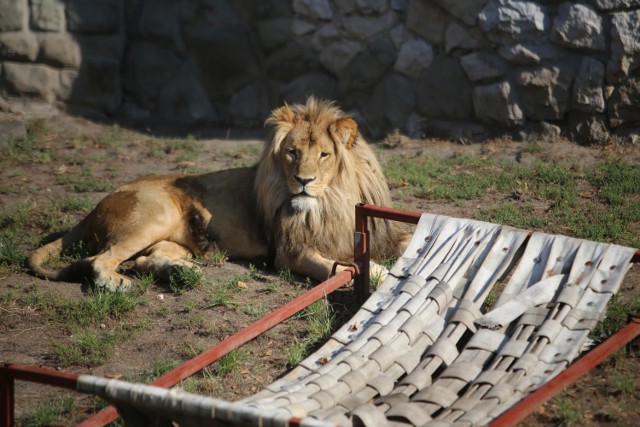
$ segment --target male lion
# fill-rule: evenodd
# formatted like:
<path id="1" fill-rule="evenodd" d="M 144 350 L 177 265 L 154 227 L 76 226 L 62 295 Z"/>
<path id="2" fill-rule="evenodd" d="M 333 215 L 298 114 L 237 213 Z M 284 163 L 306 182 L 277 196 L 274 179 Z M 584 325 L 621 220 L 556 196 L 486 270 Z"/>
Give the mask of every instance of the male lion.
<path id="1" fill-rule="evenodd" d="M 310 97 L 304 105 L 283 106 L 273 111 L 266 124 L 273 126 L 273 135 L 266 144 L 257 167 L 232 169 L 197 175 L 149 176 L 124 185 L 105 197 L 89 215 L 62 237 L 34 251 L 29 258 L 29 265 L 36 275 L 53 280 L 77 280 L 79 276 L 91 277 L 98 286 L 113 290 L 127 290 L 132 282 L 116 271 L 122 262 L 133 259 L 136 270 L 151 272 L 164 280 L 176 269 L 197 267 L 190 259 L 214 247 L 225 251 L 230 258 L 245 259 L 272 257 L 277 268 L 285 267 L 317 280 L 324 280 L 330 276 L 336 260 L 349 260 L 353 252 L 354 206 L 360 202 L 382 205 L 390 205 L 388 186 L 372 150 L 359 134 L 355 121 L 330 103 Z M 377 220 L 372 225 L 371 255 L 377 259 L 398 255 L 408 240 L 408 234 L 392 222 Z M 91 255 L 60 270 L 51 270 L 42 266 L 45 262 L 71 249 L 81 242 Z"/>

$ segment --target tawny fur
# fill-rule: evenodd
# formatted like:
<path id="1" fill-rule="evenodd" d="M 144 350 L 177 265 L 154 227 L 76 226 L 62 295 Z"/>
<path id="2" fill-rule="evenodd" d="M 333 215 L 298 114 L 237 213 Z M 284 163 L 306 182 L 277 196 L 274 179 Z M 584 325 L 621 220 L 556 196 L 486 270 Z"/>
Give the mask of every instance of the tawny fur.
<path id="1" fill-rule="evenodd" d="M 265 123 L 273 128 L 273 135 L 266 143 L 257 168 L 233 169 L 199 175 L 146 177 L 123 186 L 104 198 L 94 210 L 65 236 L 34 251 L 29 258 L 29 264 L 36 275 L 54 280 L 77 280 L 77 276 L 89 276 L 99 285 L 112 290 L 124 290 L 131 284 L 130 280 L 116 272 L 120 264 L 128 259 L 135 260 L 135 268 L 165 277 L 176 268 L 197 267 L 188 259 L 213 247 L 225 250 L 230 258 L 248 258 L 273 256 L 277 268 L 285 267 L 318 280 L 325 280 L 330 274 L 335 262 L 349 260 L 353 254 L 354 206 L 360 202 L 388 206 L 391 202 L 387 185 L 373 151 L 359 134 L 355 121 L 329 102 L 309 98 L 306 104 L 284 106 L 273 111 Z M 408 240 L 408 235 L 392 222 L 375 221 L 372 226 L 371 252 L 374 258 L 380 259 L 399 254 Z M 91 256 L 58 271 L 43 268 L 44 263 L 70 249 L 81 241 Z"/>

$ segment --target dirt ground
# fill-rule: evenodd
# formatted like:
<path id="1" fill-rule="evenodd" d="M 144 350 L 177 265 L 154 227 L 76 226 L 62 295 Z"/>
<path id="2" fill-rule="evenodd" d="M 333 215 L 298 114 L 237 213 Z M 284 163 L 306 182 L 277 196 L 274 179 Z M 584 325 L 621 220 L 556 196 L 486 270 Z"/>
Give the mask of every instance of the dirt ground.
<path id="1" fill-rule="evenodd" d="M 211 303 L 211 288 L 203 286 L 182 294 L 173 293 L 165 285 L 153 284 L 140 296 L 140 303 L 126 316 L 109 318 L 98 328 L 125 334 L 104 363 L 97 366 L 61 366 L 53 351 L 55 344 L 73 342 L 73 332 L 42 308 L 42 303 L 52 299 L 70 301 L 86 298 L 86 287 L 72 283 L 56 283 L 37 279 L 25 271 L 3 271 L 0 282 L 0 333 L 0 362 L 20 363 L 78 373 L 133 379 L 154 369 L 159 360 L 183 361 L 216 343 L 307 289 L 311 285 L 300 277 L 284 277 L 268 266 L 237 262 L 227 262 L 220 265 L 208 264 L 202 269 L 210 281 L 237 283 L 232 302 L 225 306 Z M 257 160 L 265 134 L 263 130 L 198 130 L 192 139 L 182 132 L 176 140 L 159 137 L 154 129 L 133 130 L 62 114 L 46 118 L 45 157 L 33 160 L 0 159 L 0 187 L 13 189 L 0 192 L 0 211 L 20 210 L 26 206 L 48 206 L 69 196 L 76 197 L 69 177 L 84 176 L 93 180 L 94 187 L 80 193 L 85 203 L 95 204 L 113 187 L 144 175 L 210 171 L 253 164 Z M 190 385 L 197 391 L 224 399 L 236 400 L 256 392 L 290 368 L 283 350 L 289 344 L 303 339 L 307 334 L 304 317 L 295 317 L 243 347 L 244 357 L 232 374 Z M 443 159 L 458 155 L 491 156 L 514 162 L 528 162 L 541 155 L 557 158 L 577 158 L 586 165 L 603 155 L 601 149 L 581 147 L 568 141 L 554 141 L 553 149 L 537 153 L 523 153 L 520 142 L 501 140 L 480 144 L 463 145 L 439 140 L 415 141 L 396 136 L 377 146 L 383 164 L 393 156 L 412 157 L 424 151 Z M 637 397 L 625 398 L 624 414 L 614 420 L 600 415 L 598 408 L 613 404 L 618 397 L 610 392 L 612 378 L 621 367 L 638 382 L 638 359 L 620 354 L 589 373 L 564 393 L 564 399 L 581 402 L 579 408 L 592 414 L 581 420 L 591 425 L 634 425 L 640 413 Z M 452 202 L 427 200 L 405 195 L 400 188 L 393 188 L 394 204 L 405 209 L 473 218 L 479 210 L 497 201 L 488 196 L 479 201 Z M 19 417 L 29 411 L 35 403 L 60 398 L 68 393 L 49 387 L 19 382 L 16 389 L 16 412 Z M 339 324 L 348 320 L 356 304 L 350 289 L 337 291 L 330 299 Z M 93 399 L 75 394 L 75 408 L 60 422 L 70 425 L 85 418 L 101 405 Z M 532 426 L 558 424 L 557 412 L 564 400 L 555 400 L 541 408 L 523 424 Z M 638 291 L 640 272 L 634 267 L 623 285 L 623 291 Z M 80 210 L 66 212 L 61 229 L 79 219 L 85 214 Z M 30 117 L 3 114 L 0 120 L 26 123 Z M 34 225 L 34 232 L 40 240 L 51 232 Z M 19 247 L 25 255 L 37 242 L 33 241 Z M 640 165 L 639 153 L 630 153 L 630 160 Z M 198 377 L 207 380 L 206 373 Z"/>

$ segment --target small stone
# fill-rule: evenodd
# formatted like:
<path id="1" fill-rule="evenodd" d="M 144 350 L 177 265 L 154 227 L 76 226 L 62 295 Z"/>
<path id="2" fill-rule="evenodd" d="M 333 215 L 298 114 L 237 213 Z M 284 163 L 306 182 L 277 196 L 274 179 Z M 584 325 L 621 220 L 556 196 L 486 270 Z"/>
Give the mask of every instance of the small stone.
<path id="1" fill-rule="evenodd" d="M 497 123 L 506 126 L 518 125 L 523 123 L 523 112 L 508 81 L 502 82 L 485 85 L 479 85 L 474 88 L 473 100 L 475 115 L 483 121 L 490 123 Z"/>
<path id="2" fill-rule="evenodd" d="M 31 26 L 37 30 L 57 32 L 62 32 L 65 28 L 65 21 L 64 4 L 57 0 L 30 0 L 31 18 Z"/>
<path id="3" fill-rule="evenodd" d="M 347 65 L 354 58 L 362 51 L 364 45 L 355 41 L 345 40 L 343 41 L 336 42 L 330 45 L 320 53 L 319 58 L 324 67 L 337 76 Z"/>
<path id="4" fill-rule="evenodd" d="M 507 44 L 525 41 L 537 40 L 548 30 L 550 23 L 549 14 L 546 8 L 532 1 L 491 0 L 487 4 L 478 16 L 480 26 L 490 40 L 502 44 Z"/>
<path id="5" fill-rule="evenodd" d="M 610 134 L 606 124 L 606 116 L 601 114 L 597 115 L 588 114 L 577 112 L 572 112 L 569 114 L 568 125 L 569 134 L 572 139 L 580 144 L 586 145 L 607 143 L 610 139 Z"/>
<path id="6" fill-rule="evenodd" d="M 605 76 L 605 66 L 599 60 L 589 57 L 584 57 L 574 83 L 573 94 L 573 107 L 584 112 L 603 112 L 605 108 L 605 103 L 603 91 Z"/>
<path id="7" fill-rule="evenodd" d="M 605 51 L 605 38 L 602 19 L 594 9 L 587 5 L 567 3 L 563 3 L 559 8 L 556 16 L 551 34 L 552 40 L 571 48 L 598 51 Z"/>
<path id="8" fill-rule="evenodd" d="M 58 34 L 47 34 L 41 37 L 40 43 L 41 47 L 40 52 L 40 57 L 43 62 L 57 67 L 78 68 L 81 61 L 81 54 L 79 45 L 73 38 L 66 35 Z"/>
<path id="9" fill-rule="evenodd" d="M 327 0 L 293 0 L 293 8 L 296 13 L 315 19 L 324 20 L 331 20 L 333 17 L 333 12 L 329 3 Z"/>
<path id="10" fill-rule="evenodd" d="M 481 51 L 479 52 L 474 52 L 464 56 L 460 60 L 461 64 L 470 80 L 473 82 L 479 82 L 489 80 L 503 76 L 506 72 L 506 67 L 503 61 L 496 55 L 488 51 Z"/>
<path id="11" fill-rule="evenodd" d="M 510 46 L 503 46 L 498 49 L 499 54 L 506 60 L 512 63 L 522 65 L 534 65 L 546 60 L 554 60 L 565 57 L 566 53 L 560 48 L 552 44 L 546 43 L 537 44 L 529 43 L 523 43 Z"/>

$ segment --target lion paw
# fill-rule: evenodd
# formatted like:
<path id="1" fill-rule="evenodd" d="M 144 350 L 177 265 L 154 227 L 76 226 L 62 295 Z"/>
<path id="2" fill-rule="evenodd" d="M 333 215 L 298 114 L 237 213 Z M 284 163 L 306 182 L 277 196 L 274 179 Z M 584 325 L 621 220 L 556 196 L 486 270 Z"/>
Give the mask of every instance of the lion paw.
<path id="1" fill-rule="evenodd" d="M 115 273 L 111 275 L 99 275 L 94 278 L 94 283 L 98 288 L 107 290 L 111 292 L 125 292 L 129 291 L 132 285 L 132 281 L 124 276 Z"/>

